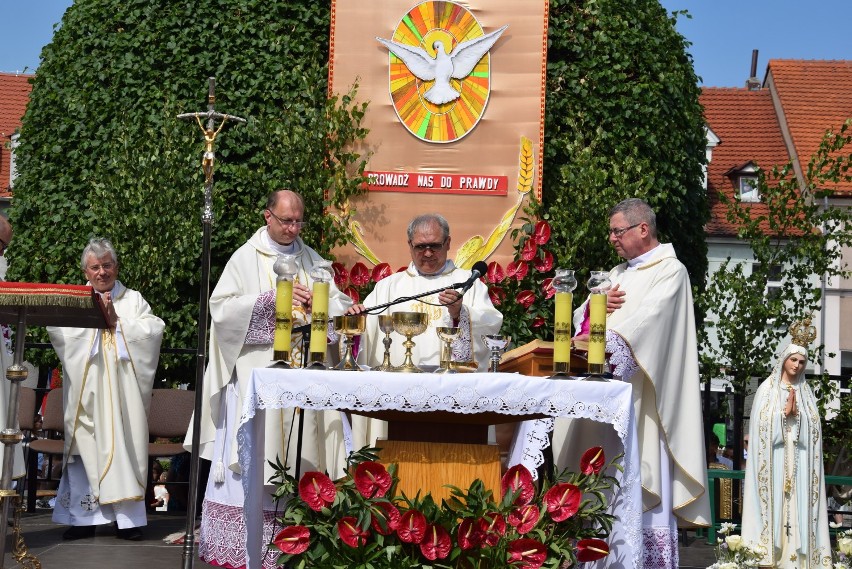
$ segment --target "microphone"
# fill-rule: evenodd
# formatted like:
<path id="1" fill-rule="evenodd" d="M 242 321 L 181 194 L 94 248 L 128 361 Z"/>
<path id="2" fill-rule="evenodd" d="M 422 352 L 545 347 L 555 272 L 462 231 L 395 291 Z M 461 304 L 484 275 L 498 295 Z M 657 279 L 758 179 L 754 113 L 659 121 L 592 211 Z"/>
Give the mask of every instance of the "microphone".
<path id="1" fill-rule="evenodd" d="M 463 288 L 461 290 L 461 295 L 463 295 L 473 286 L 474 282 L 487 272 L 488 266 L 484 261 L 478 261 L 473 265 L 471 275 L 467 281 L 463 284 Z"/>

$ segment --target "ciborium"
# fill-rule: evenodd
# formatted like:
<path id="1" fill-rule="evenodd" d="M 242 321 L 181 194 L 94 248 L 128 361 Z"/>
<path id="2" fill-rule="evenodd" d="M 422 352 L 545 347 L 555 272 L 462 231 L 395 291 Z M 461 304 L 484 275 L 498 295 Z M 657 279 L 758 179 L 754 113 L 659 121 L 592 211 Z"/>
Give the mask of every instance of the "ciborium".
<path id="1" fill-rule="evenodd" d="M 382 364 L 372 369 L 375 371 L 385 371 L 389 372 L 397 370 L 392 364 L 390 358 L 390 348 L 392 341 L 391 334 L 394 330 L 393 316 L 390 314 L 383 314 L 378 316 L 378 324 L 379 330 L 385 334 L 383 341 L 385 349 Z"/>
<path id="2" fill-rule="evenodd" d="M 490 351 L 490 371 L 495 373 L 499 371 L 499 365 L 501 356 L 511 341 L 511 337 L 498 335 L 483 335 L 482 337 L 483 341 Z"/>
<path id="3" fill-rule="evenodd" d="M 409 373 L 420 373 L 423 371 L 413 364 L 412 357 L 412 349 L 415 345 L 411 338 L 424 332 L 428 326 L 428 318 L 427 314 L 419 312 L 396 312 L 392 314 L 394 330 L 407 338 L 403 344 L 406 349 L 405 356 L 403 363 L 395 369 L 395 371 Z"/>
<path id="4" fill-rule="evenodd" d="M 461 329 L 457 327 L 440 327 L 436 328 L 437 335 L 442 342 L 440 362 L 440 367 L 433 372 L 435 373 L 458 373 L 453 367 L 452 348 L 452 342 L 459 336 Z"/>
<path id="5" fill-rule="evenodd" d="M 362 314 L 357 315 L 349 315 L 335 316 L 333 319 L 334 328 L 337 333 L 344 336 L 346 341 L 346 351 L 344 356 L 334 369 L 344 371 L 361 371 L 353 355 L 352 351 L 353 337 L 364 333 L 366 325 L 366 315 Z"/>

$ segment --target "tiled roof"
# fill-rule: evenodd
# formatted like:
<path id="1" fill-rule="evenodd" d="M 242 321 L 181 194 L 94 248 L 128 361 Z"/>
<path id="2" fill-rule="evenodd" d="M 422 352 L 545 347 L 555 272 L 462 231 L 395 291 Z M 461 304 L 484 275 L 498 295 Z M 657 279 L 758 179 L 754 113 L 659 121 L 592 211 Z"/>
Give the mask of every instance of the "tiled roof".
<path id="1" fill-rule="evenodd" d="M 708 237 L 736 236 L 736 227 L 727 221 L 725 213 L 726 209 L 717 196 L 719 191 L 734 199 L 738 196 L 738 180 L 727 175 L 733 169 L 737 169 L 752 161 L 765 171 L 786 164 L 790 159 L 784 143 L 779 123 L 775 113 L 770 91 L 765 89 L 751 91 L 744 88 L 720 88 L 704 87 L 701 92 L 700 101 L 704 108 L 706 124 L 722 141 L 714 148 L 708 168 L 708 195 L 711 212 L 711 218 L 706 227 Z M 757 213 L 765 213 L 765 205 L 758 203 L 748 205 Z"/>
<path id="2" fill-rule="evenodd" d="M 777 60 L 769 60 L 765 84 L 771 86 L 777 94 L 802 171 L 807 173 L 807 164 L 818 148 L 823 136 L 828 129 L 838 130 L 845 120 L 852 117 L 852 61 L 810 60 Z M 836 192 L 852 193 L 852 183 L 846 182 L 833 187 Z"/>
<path id="3" fill-rule="evenodd" d="M 21 125 L 21 120 L 26 109 L 31 89 L 29 81 L 31 74 L 16 74 L 0 73 L 0 197 L 8 197 L 10 193 L 10 156 L 8 145 L 10 138 Z"/>

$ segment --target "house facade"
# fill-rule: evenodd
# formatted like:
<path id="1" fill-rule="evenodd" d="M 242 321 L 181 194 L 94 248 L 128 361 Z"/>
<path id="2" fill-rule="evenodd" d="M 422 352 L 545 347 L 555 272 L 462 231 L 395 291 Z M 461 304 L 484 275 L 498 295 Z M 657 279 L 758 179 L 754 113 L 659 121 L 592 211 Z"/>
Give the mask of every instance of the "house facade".
<path id="1" fill-rule="evenodd" d="M 760 202 L 755 185 L 758 167 L 765 171 L 792 162 L 799 185 L 803 186 L 809 160 L 817 151 L 824 135 L 829 129 L 837 131 L 852 114 L 852 61 L 769 60 L 763 82 L 751 77 L 743 88 L 703 88 L 701 96 L 708 132 L 708 160 L 706 184 L 711 210 L 711 221 L 707 224 L 708 270 L 712 274 L 729 256 L 733 262 L 742 261 L 748 266 L 754 262 L 751 248 L 737 238 L 737 228 L 726 221 L 725 208 L 717 196 L 720 192 L 747 205 L 757 214 L 767 210 Z M 823 279 L 816 276 L 812 286 L 824 288 L 822 310 L 813 318 L 818 334 L 817 342 L 824 342 L 826 351 L 836 355 L 825 360 L 825 371 L 833 375 L 849 376 L 852 372 L 852 284 L 849 279 Z M 842 183 L 833 187 L 830 205 L 845 207 L 852 205 L 852 184 Z M 843 262 L 852 266 L 852 251 L 844 251 Z"/>
<path id="2" fill-rule="evenodd" d="M 15 174 L 14 163 L 14 148 L 17 138 L 16 134 L 21 125 L 21 121 L 28 103 L 31 89 L 29 81 L 34 75 L 28 74 L 20 74 L 0 73 L 0 212 L 8 209 L 11 197 Z"/>

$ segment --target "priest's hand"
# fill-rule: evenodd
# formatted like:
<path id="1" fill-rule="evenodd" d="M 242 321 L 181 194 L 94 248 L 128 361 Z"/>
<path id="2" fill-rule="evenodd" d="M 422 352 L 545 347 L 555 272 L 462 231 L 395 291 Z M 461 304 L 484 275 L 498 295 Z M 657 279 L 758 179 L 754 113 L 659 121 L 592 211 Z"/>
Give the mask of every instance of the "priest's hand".
<path id="1" fill-rule="evenodd" d="M 102 299 L 104 307 L 105 315 L 107 324 L 110 329 L 115 329 L 117 323 L 118 317 L 111 299 L 111 292 L 107 292 L 102 294 Z"/>
<path id="2" fill-rule="evenodd" d="M 346 309 L 345 314 L 348 315 L 357 315 L 366 312 L 366 307 L 362 304 L 354 304 Z"/>
<path id="3" fill-rule="evenodd" d="M 293 287 L 293 306 L 305 306 L 306 312 L 311 313 L 312 293 L 310 289 L 300 283 L 294 282 Z"/>
<path id="4" fill-rule="evenodd" d="M 789 416 L 797 414 L 798 410 L 797 408 L 796 389 L 790 389 L 788 395 L 785 407 L 785 415 Z"/>
<path id="5" fill-rule="evenodd" d="M 438 299 L 441 304 L 446 306 L 452 319 L 454 324 L 459 322 L 462 303 L 462 294 L 454 289 L 448 289 L 443 291 L 439 294 Z"/>
<path id="6" fill-rule="evenodd" d="M 619 289 L 620 284 L 615 284 L 607 293 L 607 313 L 610 314 L 622 306 L 624 302 L 625 291 Z"/>

